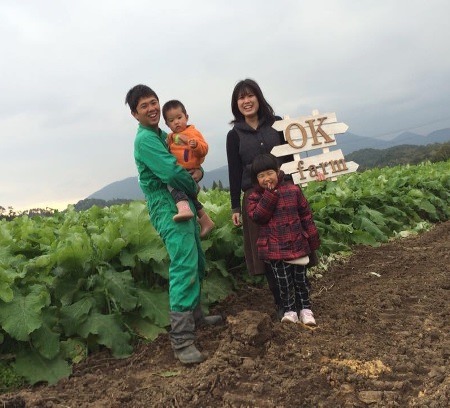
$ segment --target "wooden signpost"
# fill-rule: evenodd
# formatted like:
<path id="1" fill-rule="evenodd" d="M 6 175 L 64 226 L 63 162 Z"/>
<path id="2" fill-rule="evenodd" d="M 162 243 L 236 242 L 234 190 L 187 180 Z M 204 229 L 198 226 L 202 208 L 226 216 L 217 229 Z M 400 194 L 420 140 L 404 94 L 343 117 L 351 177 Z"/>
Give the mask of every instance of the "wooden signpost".
<path id="1" fill-rule="evenodd" d="M 334 135 L 347 132 L 348 126 L 344 123 L 338 123 L 336 117 L 336 113 L 330 113 L 320 114 L 316 109 L 311 116 L 303 116 L 293 119 L 287 117 L 274 123 L 272 127 L 278 131 L 283 131 L 287 144 L 280 145 L 273 148 L 271 153 L 278 157 L 288 155 L 294 155 L 294 162 L 282 164 L 281 169 L 287 174 L 291 174 L 295 184 L 306 185 L 308 182 L 316 180 L 320 173 L 327 179 L 336 180 L 337 176 L 354 172 L 358 169 L 358 164 L 354 162 L 346 162 L 343 154 L 341 150 L 330 151 L 329 147 L 337 145 Z M 321 153 L 306 157 L 301 157 L 301 153 L 311 151 L 321 149 Z"/>

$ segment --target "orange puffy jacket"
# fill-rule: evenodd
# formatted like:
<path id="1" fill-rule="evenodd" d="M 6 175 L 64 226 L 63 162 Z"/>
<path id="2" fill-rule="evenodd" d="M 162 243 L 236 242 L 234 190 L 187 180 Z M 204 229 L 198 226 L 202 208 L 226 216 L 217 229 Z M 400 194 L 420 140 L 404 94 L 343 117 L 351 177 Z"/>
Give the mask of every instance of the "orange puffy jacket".
<path id="1" fill-rule="evenodd" d="M 193 148 L 183 142 L 175 143 L 176 134 L 172 133 L 168 134 L 168 146 L 171 153 L 176 157 L 178 164 L 187 169 L 200 168 L 208 151 L 208 145 L 200 132 L 196 129 L 194 125 L 189 125 L 185 130 L 179 133 L 188 138 L 188 140 L 197 140 L 197 146 Z"/>

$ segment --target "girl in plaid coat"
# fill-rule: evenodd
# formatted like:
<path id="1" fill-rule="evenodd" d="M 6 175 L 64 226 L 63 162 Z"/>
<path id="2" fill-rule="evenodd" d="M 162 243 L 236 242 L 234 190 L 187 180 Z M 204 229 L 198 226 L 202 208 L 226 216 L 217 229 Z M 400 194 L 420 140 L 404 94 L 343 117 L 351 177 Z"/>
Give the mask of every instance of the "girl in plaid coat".
<path id="1" fill-rule="evenodd" d="M 296 323 L 300 320 L 304 324 L 314 326 L 316 323 L 311 309 L 310 294 L 310 287 L 306 273 L 310 255 L 315 256 L 314 252 L 320 245 L 318 231 L 314 223 L 309 205 L 299 186 L 284 181 L 284 173 L 279 169 L 277 160 L 272 154 L 261 154 L 254 159 L 251 169 L 252 180 L 255 185 L 254 191 L 249 195 L 247 209 L 250 218 L 260 226 L 257 244 L 259 258 L 270 264 L 276 279 L 284 312 L 281 321 Z"/>

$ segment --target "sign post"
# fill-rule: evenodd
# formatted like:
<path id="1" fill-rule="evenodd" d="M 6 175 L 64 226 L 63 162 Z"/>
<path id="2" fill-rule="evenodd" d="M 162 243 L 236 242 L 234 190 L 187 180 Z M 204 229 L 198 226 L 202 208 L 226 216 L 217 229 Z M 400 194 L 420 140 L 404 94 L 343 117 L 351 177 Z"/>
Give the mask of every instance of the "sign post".
<path id="1" fill-rule="evenodd" d="M 354 172 L 358 169 L 358 164 L 354 162 L 346 162 L 341 149 L 330 152 L 329 148 L 336 145 L 335 134 L 345 133 L 349 127 L 344 123 L 338 123 L 336 117 L 336 113 L 330 113 L 320 114 L 318 110 L 314 110 L 311 116 L 303 116 L 293 119 L 286 116 L 281 120 L 276 121 L 272 127 L 278 131 L 283 131 L 287 144 L 280 145 L 273 148 L 271 153 L 277 157 L 288 155 L 293 155 L 294 161 L 282 165 L 281 169 L 284 173 L 292 175 L 294 183 L 303 186 L 307 185 L 308 182 L 316 180 L 319 174 L 323 174 L 325 178 L 334 181 L 338 176 Z M 321 153 L 306 157 L 302 157 L 301 153 L 313 151 L 319 149 Z"/>

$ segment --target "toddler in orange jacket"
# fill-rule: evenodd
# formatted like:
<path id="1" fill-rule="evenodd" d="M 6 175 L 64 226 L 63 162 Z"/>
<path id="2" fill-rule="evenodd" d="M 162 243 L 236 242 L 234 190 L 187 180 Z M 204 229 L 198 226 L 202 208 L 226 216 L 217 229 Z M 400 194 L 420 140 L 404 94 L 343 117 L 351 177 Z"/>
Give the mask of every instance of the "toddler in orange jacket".
<path id="1" fill-rule="evenodd" d="M 188 121 L 189 117 L 183 104 L 177 100 L 170 100 L 164 104 L 162 111 L 165 122 L 172 132 L 167 136 L 167 142 L 169 150 L 177 159 L 177 163 L 191 173 L 195 170 L 200 169 L 203 162 L 208 151 L 208 145 L 200 132 L 196 129 L 194 125 L 188 125 Z M 178 209 L 178 213 L 172 218 L 177 222 L 183 221 L 192 218 L 194 215 L 190 208 L 187 195 L 183 192 L 168 186 L 169 191 L 170 191 Z M 194 204 L 197 214 L 199 223 L 201 228 L 200 233 L 200 237 L 206 236 L 214 227 L 214 223 L 205 211 L 202 204 L 198 201 L 197 197 L 190 197 Z"/>

